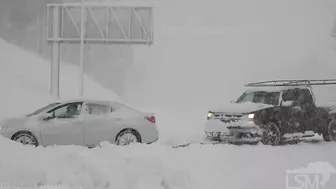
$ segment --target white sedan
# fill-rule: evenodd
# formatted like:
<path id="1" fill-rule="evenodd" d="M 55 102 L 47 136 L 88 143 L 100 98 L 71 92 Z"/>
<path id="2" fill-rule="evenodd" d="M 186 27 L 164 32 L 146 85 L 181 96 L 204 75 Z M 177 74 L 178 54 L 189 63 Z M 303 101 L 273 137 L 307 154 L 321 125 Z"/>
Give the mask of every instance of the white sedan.
<path id="1" fill-rule="evenodd" d="M 84 99 L 77 99 L 73 100 L 66 100 L 54 102 L 43 107 L 30 114 L 21 117 L 11 118 L 3 121 L 0 125 L 0 135 L 26 145 L 44 146 L 59 145 L 77 145 L 86 146 L 90 148 L 98 146 L 104 141 L 119 145 L 127 145 L 134 142 L 149 144 L 158 141 L 158 130 L 155 121 L 155 117 L 139 111 L 124 104 L 119 102 Z"/>

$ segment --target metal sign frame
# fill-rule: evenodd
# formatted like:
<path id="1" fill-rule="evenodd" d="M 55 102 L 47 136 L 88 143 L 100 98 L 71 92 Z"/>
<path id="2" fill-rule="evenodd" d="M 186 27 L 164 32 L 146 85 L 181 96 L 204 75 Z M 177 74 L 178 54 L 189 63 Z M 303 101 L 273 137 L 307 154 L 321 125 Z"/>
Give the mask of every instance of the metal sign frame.
<path id="1" fill-rule="evenodd" d="M 74 3 L 52 4 L 47 4 L 47 40 L 51 45 L 52 58 L 51 75 L 51 93 L 55 99 L 59 99 L 59 81 L 60 59 L 60 45 L 66 43 L 73 43 L 80 44 L 80 61 L 79 96 L 83 96 L 84 87 L 83 86 L 83 58 L 84 44 L 124 44 L 153 45 L 153 8 L 148 6 L 132 6 L 98 3 L 89 3 L 82 1 L 82 3 Z"/>

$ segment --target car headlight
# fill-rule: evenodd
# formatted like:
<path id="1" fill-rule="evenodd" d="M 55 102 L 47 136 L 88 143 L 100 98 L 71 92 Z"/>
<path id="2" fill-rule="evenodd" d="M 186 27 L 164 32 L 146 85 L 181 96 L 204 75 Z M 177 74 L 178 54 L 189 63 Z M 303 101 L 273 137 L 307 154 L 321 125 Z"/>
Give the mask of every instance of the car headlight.
<path id="1" fill-rule="evenodd" d="M 6 124 L 2 124 L 1 126 L 0 124 L 0 132 L 3 128 L 4 129 L 8 126 Z"/>
<path id="2" fill-rule="evenodd" d="M 207 117 L 207 119 L 209 119 L 215 115 L 213 113 L 209 111 Z"/>
<path id="3" fill-rule="evenodd" d="M 249 119 L 253 119 L 254 118 L 254 114 L 249 114 L 248 117 Z"/>

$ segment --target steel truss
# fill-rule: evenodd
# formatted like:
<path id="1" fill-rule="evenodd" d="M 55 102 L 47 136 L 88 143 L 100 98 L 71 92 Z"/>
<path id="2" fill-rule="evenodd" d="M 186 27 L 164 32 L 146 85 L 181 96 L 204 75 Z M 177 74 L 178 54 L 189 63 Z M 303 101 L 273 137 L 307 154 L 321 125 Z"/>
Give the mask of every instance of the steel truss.
<path id="1" fill-rule="evenodd" d="M 123 6 L 88 3 L 84 3 L 84 42 L 89 43 L 128 44 L 153 44 L 153 28 L 152 13 L 153 15 L 152 7 L 138 6 L 137 7 L 131 6 Z M 72 43 L 80 43 L 81 37 L 81 4 L 66 3 L 64 4 L 48 4 L 47 6 L 48 32 L 47 40 L 51 42 L 54 41 Z M 54 22 L 54 16 L 58 16 L 59 25 L 61 26 L 59 29 L 59 34 L 54 32 L 55 23 Z M 59 14 L 55 14 L 55 11 L 59 12 Z"/>
<path id="2" fill-rule="evenodd" d="M 84 44 L 130 44 L 153 45 L 153 12 L 152 7 L 144 6 L 133 6 L 108 4 L 97 2 L 83 2 L 81 3 L 47 4 L 47 40 L 52 46 L 51 85 L 51 92 L 54 98 L 55 99 L 59 99 L 59 81 L 60 59 L 60 45 L 64 43 L 80 43 L 80 61 L 79 96 L 83 96 L 84 87 L 83 80 L 83 64 Z"/>

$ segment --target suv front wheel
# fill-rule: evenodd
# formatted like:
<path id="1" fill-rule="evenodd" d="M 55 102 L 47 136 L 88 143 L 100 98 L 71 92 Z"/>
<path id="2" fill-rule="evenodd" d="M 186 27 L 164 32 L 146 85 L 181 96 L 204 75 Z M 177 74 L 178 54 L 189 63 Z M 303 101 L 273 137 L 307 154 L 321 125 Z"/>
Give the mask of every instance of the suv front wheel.
<path id="1" fill-rule="evenodd" d="M 263 135 L 261 141 L 264 145 L 270 145 L 274 146 L 279 144 L 280 142 L 281 137 L 280 130 L 276 123 L 270 122 L 264 126 L 264 130 Z"/>

